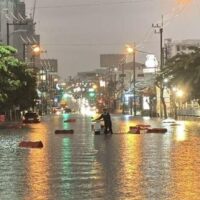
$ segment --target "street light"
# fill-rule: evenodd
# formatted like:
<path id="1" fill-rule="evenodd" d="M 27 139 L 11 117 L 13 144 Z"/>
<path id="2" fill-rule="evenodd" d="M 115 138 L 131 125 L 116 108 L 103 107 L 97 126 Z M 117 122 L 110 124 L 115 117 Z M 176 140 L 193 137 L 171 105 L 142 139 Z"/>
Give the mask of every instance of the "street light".
<path id="1" fill-rule="evenodd" d="M 35 68 L 35 58 L 36 56 L 40 56 L 41 53 L 46 53 L 47 51 L 42 49 L 38 44 L 37 44 L 28 43 L 24 45 L 31 45 L 32 53 L 32 57 L 34 66 Z"/>
<path id="2" fill-rule="evenodd" d="M 177 103 L 178 105 L 179 110 L 180 108 L 180 101 L 184 94 L 184 92 L 180 89 L 176 88 L 178 87 L 173 87 L 172 89 L 174 100 L 174 116 L 176 120 L 177 118 Z"/>
<path id="3" fill-rule="evenodd" d="M 32 48 L 33 48 L 33 52 L 36 54 L 40 53 L 41 51 L 40 47 L 37 45 L 33 45 Z"/>
<path id="4" fill-rule="evenodd" d="M 132 65 L 133 73 L 133 100 L 134 100 L 133 104 L 134 108 L 133 106 L 134 110 L 134 116 L 136 116 L 136 87 L 135 89 L 136 79 L 135 64 L 135 45 L 134 43 L 133 47 L 132 47 L 128 45 L 126 47 L 127 52 L 130 54 L 132 54 L 133 58 L 133 67 Z M 131 115 L 132 113 L 132 101 L 131 103 Z"/>

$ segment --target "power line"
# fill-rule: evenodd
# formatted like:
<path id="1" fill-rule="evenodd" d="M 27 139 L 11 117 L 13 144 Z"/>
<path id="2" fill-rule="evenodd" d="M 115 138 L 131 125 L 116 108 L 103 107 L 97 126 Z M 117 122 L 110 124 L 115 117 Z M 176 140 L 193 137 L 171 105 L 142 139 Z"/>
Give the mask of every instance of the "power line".
<path id="1" fill-rule="evenodd" d="M 164 22 L 163 26 L 165 27 L 169 24 L 170 24 L 173 19 L 174 21 L 174 18 L 178 17 L 182 12 L 183 14 L 183 12 L 186 8 L 188 5 L 188 4 L 183 5 L 185 6 L 181 6 L 176 9 L 175 8 L 175 12 L 174 10 L 171 17 L 167 17 L 169 18 L 166 20 L 164 20 Z"/>
<path id="2" fill-rule="evenodd" d="M 199 13 L 200 9 L 200 4 L 198 0 L 195 0 L 195 2 L 197 6 L 198 14 L 200 14 L 200 11 Z"/>
<path id="3" fill-rule="evenodd" d="M 79 47 L 84 46 L 82 47 L 86 46 L 90 46 L 92 47 L 95 46 L 93 47 L 100 46 L 122 46 L 123 44 L 123 47 L 126 42 L 123 43 L 43 43 L 43 45 L 48 46 L 72 46 L 77 47 L 75 46 Z M 156 39 L 155 41 L 151 41 L 151 43 L 152 43 L 157 42 Z M 150 43 L 150 42 L 147 41 L 146 43 Z"/>
<path id="4" fill-rule="evenodd" d="M 35 8 L 40 9 L 47 9 L 52 8 L 56 9 L 69 7 L 81 7 L 96 6 L 102 6 L 117 5 L 123 5 L 127 4 L 140 3 L 154 1 L 158 1 L 156 0 L 130 0 L 128 1 L 111 2 L 97 2 L 93 3 L 77 4 L 67 4 L 69 5 L 65 4 L 56 5 L 48 6 L 38 6 Z"/>

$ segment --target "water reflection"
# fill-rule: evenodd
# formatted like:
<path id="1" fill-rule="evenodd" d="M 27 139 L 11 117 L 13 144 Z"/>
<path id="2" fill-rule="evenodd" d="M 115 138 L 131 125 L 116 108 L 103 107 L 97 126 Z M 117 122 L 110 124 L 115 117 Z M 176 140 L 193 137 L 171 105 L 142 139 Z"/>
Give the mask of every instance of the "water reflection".
<path id="1" fill-rule="evenodd" d="M 175 130 L 175 138 L 176 140 L 181 142 L 182 141 L 188 140 L 187 139 L 187 131 L 185 130 L 185 126 L 184 122 L 180 122 L 179 124 L 180 125 L 176 127 Z"/>
<path id="2" fill-rule="evenodd" d="M 176 194 L 177 199 L 199 199 L 200 186 L 199 182 L 200 178 L 200 173 L 199 166 L 200 162 L 199 160 L 200 156 L 199 145 L 200 145 L 199 138 L 193 138 L 192 140 L 188 141 L 188 140 L 181 143 L 177 144 L 177 148 L 175 148 L 173 153 L 172 156 L 172 167 L 171 165 L 172 173 L 172 180 L 174 187 L 172 191 L 172 192 Z"/>
<path id="3" fill-rule="evenodd" d="M 143 194 L 137 189 L 143 186 L 142 185 L 143 174 L 140 169 L 142 160 L 141 159 L 141 138 L 137 135 L 129 135 L 121 141 L 123 145 L 121 151 L 120 159 L 123 164 L 121 167 L 121 170 L 119 174 L 120 176 L 119 178 L 120 190 L 123 195 L 128 197 L 129 199 L 133 198 L 137 199 L 139 197 L 143 199 Z"/>
<path id="4" fill-rule="evenodd" d="M 48 142 L 48 137 L 46 133 L 47 131 L 44 125 L 42 124 L 38 124 L 33 130 L 32 128 L 29 136 L 29 140 L 32 141 L 36 141 L 40 140 L 44 143 L 44 148 L 40 149 L 24 149 L 24 151 L 28 151 L 27 159 L 25 164 L 27 172 L 26 176 L 26 187 L 25 191 L 28 191 L 28 197 L 25 192 L 24 196 L 24 200 L 34 199 L 38 199 L 47 200 L 49 199 L 48 195 L 50 194 L 50 190 L 49 186 L 50 186 L 48 178 L 49 178 L 49 167 L 48 152 L 46 147 L 45 146 Z"/>
<path id="5" fill-rule="evenodd" d="M 63 116 L 56 116 L 48 119 L 43 123 L 34 125 L 30 125 L 31 129 L 21 130 L 18 132 L 0 132 L 0 153 L 1 161 L 0 176 L 1 180 L 0 189 L 0 199 L 5 200 L 9 199 L 16 200 L 22 199 L 27 200 L 33 199 L 38 200 L 73 200 L 80 200 L 84 199 L 91 200 L 152 200 L 156 199 L 169 200 L 181 199 L 186 200 L 190 199 L 195 200 L 199 199 L 200 189 L 200 170 L 199 166 L 200 162 L 200 152 L 199 125 L 194 123 L 186 123 L 176 126 L 169 126 L 167 134 L 137 134 L 139 135 L 130 134 L 94 135 L 91 133 L 91 124 L 89 119 L 78 115 L 76 123 L 63 123 Z M 113 119 L 113 125 L 116 131 L 120 129 L 124 130 L 139 123 L 151 124 L 155 127 L 160 124 L 155 120 L 140 121 L 136 119 L 127 120 L 116 118 Z M 44 149 L 21 149 L 16 146 L 22 138 L 33 141 L 40 140 L 44 143 Z M 74 129 L 74 134 L 68 135 L 62 135 L 54 134 L 54 129 Z"/>
<path id="6" fill-rule="evenodd" d="M 69 182 L 67 177 L 69 177 L 72 171 L 72 162 L 71 164 L 72 154 L 71 139 L 69 138 L 63 138 L 62 143 L 62 158 L 61 165 L 62 171 L 60 192 L 59 192 L 61 196 L 65 197 L 67 200 L 71 195 L 69 193 L 71 184 Z"/>

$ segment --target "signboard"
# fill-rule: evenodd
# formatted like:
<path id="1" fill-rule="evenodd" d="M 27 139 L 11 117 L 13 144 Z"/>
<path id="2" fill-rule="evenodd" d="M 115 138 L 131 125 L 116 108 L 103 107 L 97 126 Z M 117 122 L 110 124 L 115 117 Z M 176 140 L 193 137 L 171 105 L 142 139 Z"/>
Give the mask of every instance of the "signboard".
<path id="1" fill-rule="evenodd" d="M 155 73 L 157 71 L 156 68 L 144 68 L 143 71 L 143 73 Z"/>
<path id="2" fill-rule="evenodd" d="M 158 66 L 158 62 L 155 56 L 156 55 L 150 54 L 149 53 L 146 57 L 145 66 L 148 68 L 156 68 Z"/>
<path id="3" fill-rule="evenodd" d="M 119 67 L 120 64 L 125 63 L 125 58 L 126 58 L 125 54 L 103 54 L 101 55 L 100 56 L 100 67 Z"/>

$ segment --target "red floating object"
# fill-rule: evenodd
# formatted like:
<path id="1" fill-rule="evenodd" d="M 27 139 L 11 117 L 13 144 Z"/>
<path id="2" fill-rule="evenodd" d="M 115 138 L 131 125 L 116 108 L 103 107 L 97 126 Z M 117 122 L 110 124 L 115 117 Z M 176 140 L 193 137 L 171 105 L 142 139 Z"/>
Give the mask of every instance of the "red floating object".
<path id="1" fill-rule="evenodd" d="M 151 125 L 139 124 L 135 126 L 140 128 L 140 130 L 147 130 L 150 126 L 151 128 Z"/>
<path id="2" fill-rule="evenodd" d="M 55 130 L 55 134 L 73 134 L 74 132 L 74 130 L 70 129 L 72 130 Z"/>
<path id="3" fill-rule="evenodd" d="M 165 128 L 153 128 L 151 129 L 147 129 L 147 133 L 166 133 L 167 131 L 167 129 Z"/>
<path id="4" fill-rule="evenodd" d="M 76 122 L 76 119 L 68 119 L 63 122 Z"/>
<path id="5" fill-rule="evenodd" d="M 129 133 L 138 134 L 140 134 L 140 127 L 134 126 L 130 126 L 129 129 Z"/>
<path id="6" fill-rule="evenodd" d="M 141 124 L 139 124 L 135 126 L 139 127 L 151 127 L 151 125 Z"/>
<path id="7" fill-rule="evenodd" d="M 19 143 L 19 147 L 28 148 L 43 148 L 43 143 L 40 141 L 33 141 L 35 142 L 31 141 L 22 141 Z"/>

